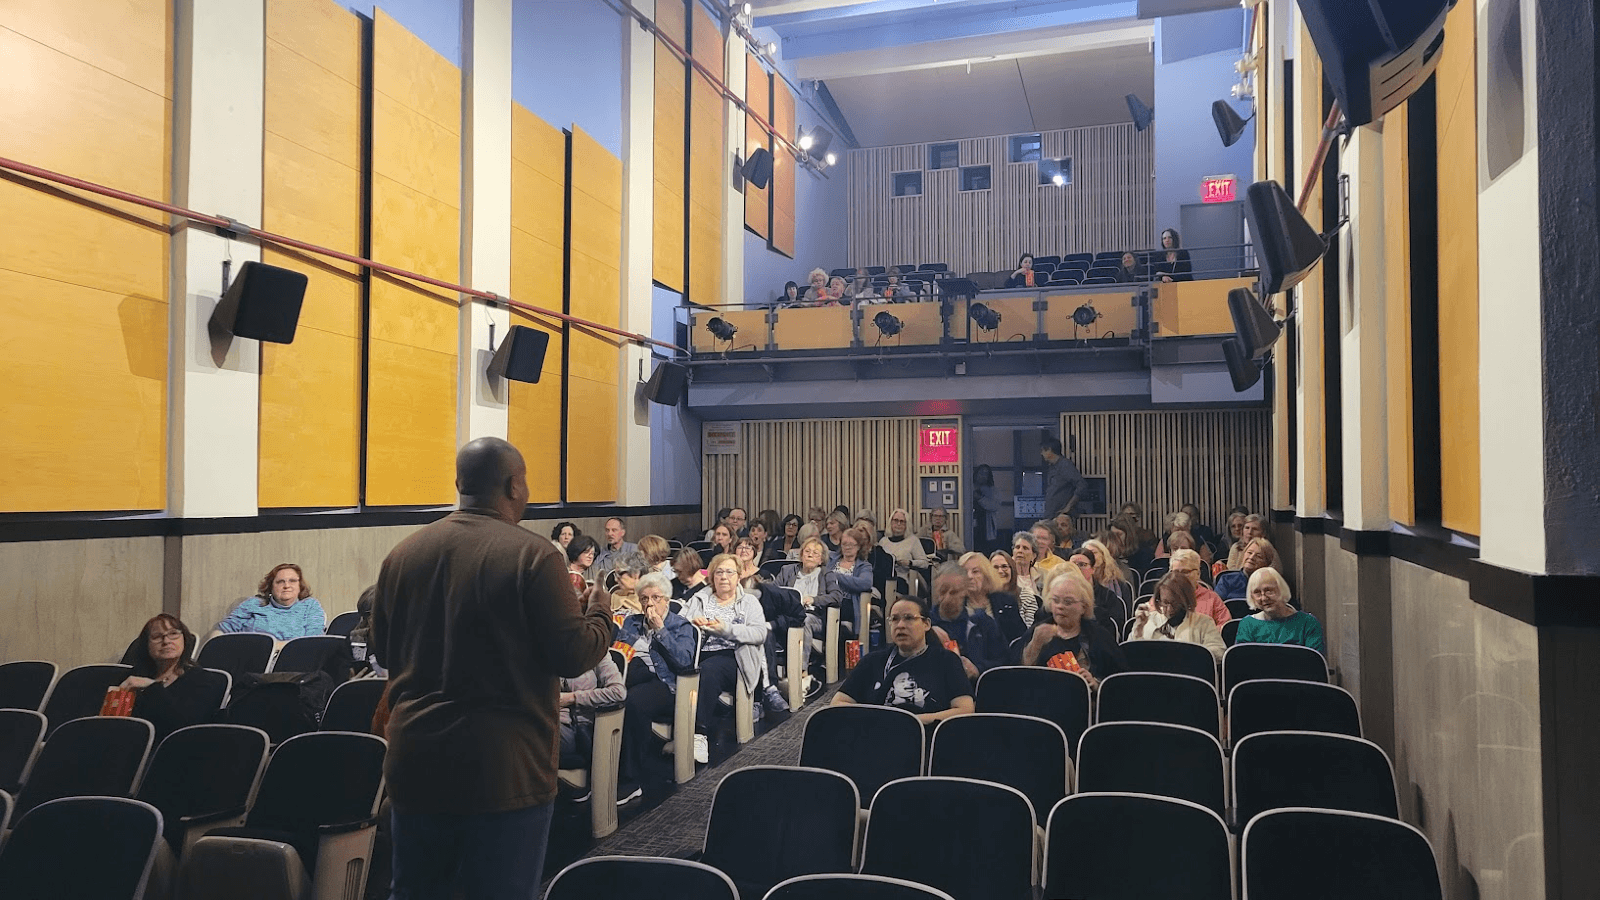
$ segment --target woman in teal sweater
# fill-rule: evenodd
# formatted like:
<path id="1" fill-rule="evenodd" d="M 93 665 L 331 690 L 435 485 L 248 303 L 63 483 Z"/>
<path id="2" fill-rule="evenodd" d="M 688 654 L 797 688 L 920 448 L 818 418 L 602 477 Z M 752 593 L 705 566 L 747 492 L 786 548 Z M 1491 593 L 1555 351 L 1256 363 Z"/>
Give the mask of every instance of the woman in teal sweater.
<path id="1" fill-rule="evenodd" d="M 327 624 L 324 610 L 311 591 L 300 567 L 292 563 L 285 563 L 274 567 L 263 579 L 255 596 L 244 598 L 216 627 L 223 632 L 263 632 L 273 635 L 276 640 L 285 641 L 299 637 L 323 634 Z"/>
<path id="2" fill-rule="evenodd" d="M 1270 566 L 1256 569 L 1249 579 L 1248 594 L 1252 603 L 1260 611 L 1241 619 L 1235 643 L 1258 643 L 1295 644 L 1309 647 L 1327 656 L 1322 627 L 1317 619 L 1309 613 L 1295 610 L 1289 603 L 1291 595 L 1288 585 L 1276 569 Z"/>

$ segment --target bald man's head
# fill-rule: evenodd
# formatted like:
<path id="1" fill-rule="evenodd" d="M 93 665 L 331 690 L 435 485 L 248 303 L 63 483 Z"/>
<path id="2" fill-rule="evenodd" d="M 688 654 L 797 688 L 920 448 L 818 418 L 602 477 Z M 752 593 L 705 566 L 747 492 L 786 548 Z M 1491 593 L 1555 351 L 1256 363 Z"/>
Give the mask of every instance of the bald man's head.
<path id="1" fill-rule="evenodd" d="M 456 463 L 456 483 L 462 507 L 493 508 L 510 522 L 520 521 L 528 500 L 529 493 L 526 481 L 526 468 L 522 455 L 512 444 L 500 438 L 484 437 L 468 442 L 458 453 Z"/>

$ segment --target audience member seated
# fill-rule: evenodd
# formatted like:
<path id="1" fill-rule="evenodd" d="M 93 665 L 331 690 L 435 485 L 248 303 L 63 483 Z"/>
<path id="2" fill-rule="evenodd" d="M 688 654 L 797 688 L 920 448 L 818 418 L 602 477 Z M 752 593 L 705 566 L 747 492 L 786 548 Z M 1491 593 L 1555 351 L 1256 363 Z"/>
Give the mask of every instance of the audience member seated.
<path id="1" fill-rule="evenodd" d="M 968 578 L 970 606 L 985 612 L 997 622 L 1008 643 L 1026 634 L 1031 627 L 1020 613 L 1018 600 L 1015 594 L 1005 590 L 1005 581 L 987 557 L 977 552 L 968 552 L 960 558 L 959 563 Z"/>
<path id="2" fill-rule="evenodd" d="M 1147 267 L 1131 250 L 1122 254 L 1116 278 L 1117 283 L 1139 283 L 1149 280 L 1149 272 Z"/>
<path id="3" fill-rule="evenodd" d="M 999 590 L 1017 599 L 1017 612 L 1022 621 L 1029 622 L 1037 609 L 1037 596 L 1033 597 L 1030 605 L 1024 606 L 1019 592 L 1014 561 L 1010 555 L 1003 551 L 997 549 L 988 558 L 990 564 L 999 579 L 1000 586 Z"/>
<path id="4" fill-rule="evenodd" d="M 575 589 L 581 594 L 583 589 L 578 586 L 580 581 L 591 585 L 596 574 L 603 576 L 603 573 L 591 573 L 598 550 L 597 541 L 586 535 L 579 535 L 567 545 L 566 554 Z"/>
<path id="5" fill-rule="evenodd" d="M 793 281 L 786 281 L 784 288 L 783 296 L 779 299 L 778 304 L 779 308 L 796 306 L 800 299 L 800 290 L 798 284 Z"/>
<path id="6" fill-rule="evenodd" d="M 1236 643 L 1258 643 L 1295 644 L 1312 648 L 1326 656 L 1323 630 L 1319 621 L 1309 613 L 1295 610 L 1290 604 L 1292 596 L 1288 585 L 1276 568 L 1265 566 L 1254 571 L 1249 580 L 1250 603 L 1260 610 L 1241 620 L 1235 639 Z"/>
<path id="7" fill-rule="evenodd" d="M 970 578 L 957 563 L 943 563 L 934 575 L 932 618 L 934 640 L 960 656 L 964 673 L 974 681 L 984 671 L 1007 662 L 1009 643 L 992 615 L 986 597 L 972 590 Z"/>
<path id="8" fill-rule="evenodd" d="M 1103 624 L 1114 636 L 1120 636 L 1126 622 L 1121 601 L 1107 588 L 1096 581 L 1095 572 L 1098 557 L 1093 550 L 1085 547 L 1081 547 L 1073 551 L 1068 561 L 1091 585 L 1095 602 L 1094 616 L 1096 621 Z M 1038 621 L 1031 622 L 1035 626 L 1041 623 L 1043 617 Z"/>
<path id="9" fill-rule="evenodd" d="M 1041 577 L 1053 571 L 1060 566 L 1065 564 L 1065 560 L 1055 552 L 1057 545 L 1057 533 L 1053 524 L 1046 520 L 1039 520 L 1030 527 L 1030 532 L 1034 538 L 1036 557 L 1033 566 L 1041 572 Z"/>
<path id="10" fill-rule="evenodd" d="M 757 720 L 763 718 L 763 712 L 787 716 L 792 710 L 777 685 L 778 661 L 777 654 L 790 628 L 805 628 L 808 648 L 810 634 L 807 613 L 796 591 L 776 585 L 772 578 L 763 577 L 755 579 L 747 590 L 756 595 L 768 625 L 768 635 L 763 646 L 762 690 L 757 694 L 754 715 Z M 798 661 L 797 673 L 804 675 L 809 669 L 809 651 L 804 659 Z"/>
<path id="11" fill-rule="evenodd" d="M 828 273 L 819 267 L 813 269 L 808 275 L 808 285 L 801 294 L 800 299 L 797 305 L 801 307 L 813 307 L 831 305 L 828 288 Z"/>
<path id="12" fill-rule="evenodd" d="M 807 518 L 797 534 L 799 541 L 803 542 L 808 539 L 814 537 L 822 539 L 826 532 L 825 523 L 828 513 L 819 506 L 812 506 L 807 513 Z"/>
<path id="13" fill-rule="evenodd" d="M 224 633 L 257 632 L 270 634 L 278 641 L 323 634 L 327 624 L 324 611 L 319 601 L 314 597 L 299 565 L 285 562 L 271 569 L 259 583 L 257 594 L 240 601 L 229 614 L 217 624 L 216 629 Z"/>
<path id="14" fill-rule="evenodd" d="M 826 549 L 818 538 L 810 538 L 803 543 L 798 553 L 798 560 L 796 564 L 783 567 L 775 581 L 778 586 L 793 588 L 799 593 L 806 615 L 808 630 L 813 640 L 823 638 L 825 608 L 840 606 L 844 598 L 844 592 L 839 588 L 837 574 L 825 568 Z M 851 608 L 852 604 L 840 609 L 842 619 L 846 608 Z"/>
<path id="15" fill-rule="evenodd" d="M 1260 568 L 1277 566 L 1278 561 L 1275 549 L 1266 538 L 1256 538 L 1248 544 L 1243 556 L 1240 570 L 1225 572 L 1216 578 L 1215 591 L 1223 600 L 1249 598 L 1248 584 L 1250 576 Z"/>
<path id="16" fill-rule="evenodd" d="M 615 583 L 615 588 L 612 592 L 613 611 L 641 612 L 642 608 L 636 592 L 638 579 L 650 569 L 643 554 L 635 552 L 614 557 L 611 562 L 611 574 Z"/>
<path id="17" fill-rule="evenodd" d="M 792 512 L 784 517 L 781 524 L 781 533 L 769 541 L 766 554 L 766 559 L 798 559 L 800 547 L 803 540 L 799 535 L 803 525 L 801 518 Z"/>
<path id="18" fill-rule="evenodd" d="M 861 550 L 863 557 L 869 553 L 871 547 L 876 545 L 880 537 L 875 518 L 867 510 L 862 510 L 857 513 L 852 527 L 863 529 L 866 533 L 870 543 Z"/>
<path id="19" fill-rule="evenodd" d="M 581 532 L 574 523 L 564 521 L 558 523 L 551 531 L 551 539 L 564 553 L 572 540 L 579 536 Z"/>
<path id="20" fill-rule="evenodd" d="M 1137 589 L 1137 585 L 1132 584 L 1130 574 L 1124 569 L 1111 547 L 1099 539 L 1093 538 L 1085 541 L 1083 546 L 1096 554 L 1095 583 L 1105 587 L 1120 599 L 1131 609 L 1136 599 L 1134 593 Z"/>
<path id="21" fill-rule="evenodd" d="M 606 519 L 604 527 L 604 542 L 597 554 L 595 563 L 598 570 L 602 572 L 610 571 L 613 567 L 612 562 L 615 557 L 637 552 L 638 548 L 636 544 L 626 541 L 626 522 L 617 516 Z"/>
<path id="22" fill-rule="evenodd" d="M 671 586 L 664 575 L 653 571 L 640 579 L 637 590 L 644 613 L 627 617 L 620 627 L 615 641 L 635 648 L 626 673 L 626 694 L 619 799 L 630 797 L 635 789 L 642 789 L 647 803 L 656 801 L 672 790 L 671 770 L 662 757 L 658 741 L 651 730 L 652 722 L 672 722 L 678 675 L 694 670 L 696 641 L 692 623 L 670 609 Z"/>
<path id="23" fill-rule="evenodd" d="M 839 551 L 831 556 L 829 565 L 836 577 L 838 587 L 847 601 L 841 610 L 843 619 L 853 622 L 856 605 L 853 601 L 859 594 L 872 591 L 874 587 L 874 574 L 871 563 L 864 557 L 872 544 L 865 530 L 859 527 L 852 527 L 839 532 Z"/>
<path id="24" fill-rule="evenodd" d="M 863 704 L 898 707 L 913 713 L 928 727 L 941 720 L 975 711 L 972 688 L 960 656 L 947 650 L 939 641 L 929 639 L 931 624 L 927 609 L 919 599 L 907 596 L 897 598 L 888 615 L 888 636 L 891 646 L 865 655 L 851 672 L 831 701 L 832 705 Z M 956 575 L 953 579 L 960 584 L 965 580 Z"/>
<path id="25" fill-rule="evenodd" d="M 1227 564 L 1228 570 L 1237 570 L 1242 568 L 1244 553 L 1250 542 L 1258 538 L 1264 537 L 1266 524 L 1265 518 L 1259 515 L 1249 514 L 1243 517 L 1238 536 L 1229 549 Z"/>
<path id="26" fill-rule="evenodd" d="M 887 276 L 887 281 L 880 293 L 883 299 L 890 302 L 912 302 L 919 299 L 915 282 L 902 282 L 899 267 L 892 267 Z"/>
<path id="27" fill-rule="evenodd" d="M 1034 622 L 1042 607 L 1041 595 L 1044 572 L 1036 567 L 1037 555 L 1036 542 L 1030 530 L 1013 534 L 1011 557 L 1019 609 L 1025 622 Z"/>
<path id="28" fill-rule="evenodd" d="M 1195 597 L 1194 610 L 1199 614 L 1210 618 L 1219 629 L 1233 618 L 1224 600 L 1201 582 L 1201 568 L 1203 564 L 1198 554 L 1193 549 L 1178 549 L 1172 553 L 1169 571 L 1183 576 L 1192 586 Z"/>
<path id="29" fill-rule="evenodd" d="M 1242 529 L 1246 514 L 1237 512 L 1231 512 L 1228 517 L 1225 530 L 1225 534 L 1221 536 L 1217 555 L 1218 559 L 1214 566 L 1214 574 L 1232 567 L 1228 564 L 1231 560 L 1237 561 L 1233 548 L 1241 538 Z M 1242 546 L 1238 552 L 1242 553 Z"/>
<path id="30" fill-rule="evenodd" d="M 1055 551 L 1058 556 L 1070 556 L 1071 552 L 1081 545 L 1087 534 L 1078 531 L 1071 515 L 1063 511 L 1058 513 L 1051 521 L 1057 537 L 1057 545 Z"/>
<path id="31" fill-rule="evenodd" d="M 696 714 L 696 731 L 694 754 L 697 762 L 707 762 L 713 716 L 721 694 L 732 693 L 736 703 L 741 691 L 758 698 L 764 662 L 764 646 L 770 627 L 757 597 L 739 586 L 739 561 L 729 553 L 715 555 L 709 567 L 711 584 L 698 590 L 685 604 L 684 614 L 703 634 L 700 668 L 701 679 Z"/>
<path id="32" fill-rule="evenodd" d="M 132 668 L 132 673 L 117 686 L 137 693 L 131 715 L 150 721 L 154 727 L 156 744 L 176 729 L 210 721 L 216 712 L 224 690 L 221 674 L 197 668 L 194 658 L 196 638 L 182 621 L 168 614 L 159 614 L 148 620 L 121 661 Z"/>
<path id="33" fill-rule="evenodd" d="M 353 677 L 387 677 L 387 671 L 378 658 L 376 648 L 371 645 L 370 638 L 372 613 L 376 597 L 376 584 L 367 586 L 358 599 L 356 609 L 359 619 L 348 635 L 353 651 L 352 659 L 358 668 Z M 357 657 L 353 654 L 357 644 L 365 648 L 364 657 Z"/>
<path id="34" fill-rule="evenodd" d="M 960 534 L 949 528 L 948 513 L 944 508 L 934 508 L 929 515 L 929 525 L 919 531 L 919 538 L 932 540 L 934 552 L 941 559 L 957 557 L 966 552 Z"/>
<path id="35" fill-rule="evenodd" d="M 1129 641 L 1156 640 L 1172 640 L 1197 644 L 1206 647 L 1219 664 L 1226 648 L 1219 629 L 1211 618 L 1196 611 L 1194 589 L 1188 578 L 1175 572 L 1170 572 L 1157 583 L 1154 600 L 1139 604 L 1134 614 L 1134 623 L 1129 635 Z"/>
<path id="36" fill-rule="evenodd" d="M 706 585 L 707 581 L 703 559 L 697 551 L 687 547 L 680 550 L 674 555 L 672 565 L 674 576 L 670 584 L 672 599 L 685 599 Z"/>
<path id="37" fill-rule="evenodd" d="M 850 527 L 850 520 L 846 514 L 835 510 L 827 515 L 822 524 L 823 532 L 819 536 L 831 554 L 837 554 L 840 549 L 840 537 L 844 531 Z"/>
<path id="38" fill-rule="evenodd" d="M 658 571 L 670 578 L 672 574 L 671 565 L 671 558 L 672 552 L 669 542 L 661 536 L 652 534 L 642 537 L 639 542 L 638 548 L 644 559 L 646 571 Z"/>
<path id="39" fill-rule="evenodd" d="M 832 276 L 829 280 L 826 295 L 830 305 L 849 305 L 846 296 L 846 280 L 841 276 Z"/>
<path id="40" fill-rule="evenodd" d="M 1175 229 L 1167 228 L 1161 234 L 1161 242 L 1162 252 L 1157 253 L 1151 260 L 1150 269 L 1152 276 L 1157 280 L 1165 282 L 1184 281 L 1192 280 L 1192 266 L 1189 251 L 1181 249 L 1180 235 Z"/>
<path id="41" fill-rule="evenodd" d="M 735 541 L 733 554 L 739 565 L 739 585 L 746 591 L 754 593 L 760 577 L 759 546 L 753 538 L 745 537 Z"/>
<path id="42" fill-rule="evenodd" d="M 1036 274 L 1033 269 L 1033 254 L 1024 252 L 1019 258 L 1017 268 L 1007 277 L 1004 287 L 1009 288 L 1016 288 L 1023 287 L 1030 288 L 1038 286 Z"/>
<path id="43" fill-rule="evenodd" d="M 1189 530 L 1191 534 L 1200 545 L 1194 549 L 1203 550 L 1202 555 L 1208 561 L 1216 556 L 1222 548 L 1218 535 L 1202 519 L 1199 508 L 1194 503 L 1186 503 L 1179 509 L 1190 517 L 1191 526 Z"/>
<path id="44" fill-rule="evenodd" d="M 911 569 L 926 570 L 930 564 L 919 538 L 908 531 L 909 515 L 906 509 L 896 509 L 890 514 L 888 532 L 878 541 L 878 546 L 891 556 L 895 560 L 894 575 L 903 579 L 907 578 Z"/>
<path id="45" fill-rule="evenodd" d="M 711 555 L 726 554 L 731 554 L 735 537 L 735 533 L 728 525 L 720 523 L 712 529 L 709 540 L 712 545 L 708 551 Z"/>
<path id="46" fill-rule="evenodd" d="M 873 279 L 865 269 L 857 267 L 845 290 L 845 299 L 858 303 L 875 299 L 879 296 L 873 284 Z"/>
<path id="47" fill-rule="evenodd" d="M 1201 559 L 1203 565 L 1210 565 L 1209 550 L 1205 544 L 1198 542 L 1191 532 L 1181 531 L 1171 533 L 1166 539 L 1166 548 L 1169 554 L 1168 558 L 1179 550 L 1184 549 L 1195 551 Z"/>
<path id="48" fill-rule="evenodd" d="M 1035 628 L 1031 639 L 1023 651 L 1021 662 L 1025 665 L 1038 665 L 1078 672 L 1095 689 L 1101 679 L 1126 670 L 1126 661 L 1114 637 L 1093 620 L 1093 591 L 1075 567 L 1068 566 L 1048 578 L 1044 589 L 1051 620 Z"/>
<path id="49" fill-rule="evenodd" d="M 622 673 L 618 670 L 610 653 L 606 653 L 595 668 L 574 678 L 561 678 L 558 697 L 559 715 L 559 767 L 563 769 L 587 769 L 591 757 L 595 708 L 602 706 L 613 706 L 624 702 L 627 694 Z"/>
<path id="50" fill-rule="evenodd" d="M 769 542 L 770 532 L 766 523 L 759 518 L 752 520 L 747 530 L 746 539 L 753 541 L 754 552 L 756 565 L 767 562 L 771 557 L 769 553 Z"/>

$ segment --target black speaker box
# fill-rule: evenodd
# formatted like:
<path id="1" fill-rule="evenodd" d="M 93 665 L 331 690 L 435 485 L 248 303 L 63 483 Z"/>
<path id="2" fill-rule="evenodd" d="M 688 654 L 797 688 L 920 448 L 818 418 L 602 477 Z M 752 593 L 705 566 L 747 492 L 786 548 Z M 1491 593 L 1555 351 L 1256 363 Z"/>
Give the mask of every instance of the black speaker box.
<path id="1" fill-rule="evenodd" d="M 1326 252 L 1326 246 L 1318 233 L 1300 213 L 1283 188 L 1273 180 L 1251 184 L 1246 190 L 1246 211 L 1257 256 L 1262 293 L 1269 295 L 1290 289 L 1305 278 Z"/>
<path id="2" fill-rule="evenodd" d="M 1247 356 L 1244 349 L 1236 338 L 1227 338 L 1222 343 L 1222 350 L 1233 387 L 1236 393 L 1241 393 L 1253 386 L 1260 380 L 1262 373 L 1260 366 L 1253 360 Z"/>
<path id="3" fill-rule="evenodd" d="M 1248 288 L 1239 288 L 1228 291 L 1228 305 L 1238 341 L 1248 358 L 1255 358 L 1266 352 L 1279 337 L 1282 329 L 1272 317 L 1271 313 Z"/>
<path id="4" fill-rule="evenodd" d="M 289 345 L 294 338 L 308 280 L 304 273 L 247 260 L 242 265 L 214 310 L 210 322 L 213 329 L 241 337 Z"/>
<path id="5" fill-rule="evenodd" d="M 520 325 L 513 325 L 508 334 L 494 353 L 488 368 L 489 375 L 527 383 L 539 383 L 550 335 L 546 332 Z"/>
<path id="6" fill-rule="evenodd" d="M 688 367 L 679 363 L 664 360 L 660 362 L 645 385 L 644 391 L 646 398 L 652 402 L 670 406 L 677 406 L 682 400 L 688 378 Z"/>
<path id="7" fill-rule="evenodd" d="M 753 151 L 743 166 L 742 173 L 746 181 L 756 189 L 765 189 L 770 182 L 773 172 L 773 158 L 771 152 L 762 146 Z"/>
<path id="8" fill-rule="evenodd" d="M 1299 0 L 1299 9 L 1322 61 L 1324 74 L 1352 126 L 1368 124 L 1402 102 L 1424 82 L 1438 64 L 1444 38 L 1444 22 L 1452 0 Z"/>

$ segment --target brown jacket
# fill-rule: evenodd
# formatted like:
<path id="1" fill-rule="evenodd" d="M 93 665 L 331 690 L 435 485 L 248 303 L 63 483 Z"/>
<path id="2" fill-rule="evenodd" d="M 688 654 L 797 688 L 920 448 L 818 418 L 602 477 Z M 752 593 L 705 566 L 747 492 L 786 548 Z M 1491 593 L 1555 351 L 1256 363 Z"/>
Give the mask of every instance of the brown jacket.
<path id="1" fill-rule="evenodd" d="M 462 509 L 418 531 L 393 549 L 381 568 L 372 620 L 372 646 L 388 671 L 392 711 L 387 730 L 386 778 L 394 806 L 403 812 L 461 814 L 512 811 L 553 801 L 558 750 L 558 677 L 575 677 L 593 668 L 607 651 L 614 633 L 609 596 L 596 591 L 597 602 L 584 609 L 569 580 L 565 561 L 551 542 L 480 509 Z"/>

